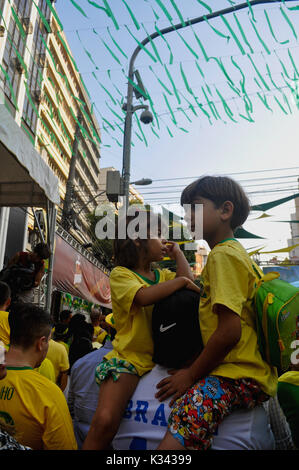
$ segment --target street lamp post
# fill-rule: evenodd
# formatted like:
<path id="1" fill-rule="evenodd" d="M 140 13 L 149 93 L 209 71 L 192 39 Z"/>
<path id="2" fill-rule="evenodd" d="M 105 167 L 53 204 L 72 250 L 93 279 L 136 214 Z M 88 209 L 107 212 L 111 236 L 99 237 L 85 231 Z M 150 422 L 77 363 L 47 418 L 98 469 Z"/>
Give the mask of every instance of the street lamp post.
<path id="1" fill-rule="evenodd" d="M 243 9 L 260 4 L 271 3 L 280 3 L 284 0 L 249 0 L 245 3 L 236 5 L 190 20 L 186 20 L 185 22 L 162 29 L 159 33 L 156 31 L 142 41 L 140 45 L 137 46 L 132 55 L 129 63 L 127 95 L 127 101 L 123 108 L 126 113 L 124 130 L 123 149 L 123 166 L 122 170 L 123 184 L 123 189 L 125 200 L 126 208 L 128 208 L 131 159 L 131 146 L 132 124 L 132 116 L 137 109 L 143 108 L 147 109 L 149 107 L 140 105 L 135 107 L 133 106 L 134 74 L 134 64 L 137 57 L 143 46 L 144 46 L 161 35 L 164 35 L 177 30 L 202 22 Z M 296 0 L 286 0 L 289 1 L 298 1 Z"/>

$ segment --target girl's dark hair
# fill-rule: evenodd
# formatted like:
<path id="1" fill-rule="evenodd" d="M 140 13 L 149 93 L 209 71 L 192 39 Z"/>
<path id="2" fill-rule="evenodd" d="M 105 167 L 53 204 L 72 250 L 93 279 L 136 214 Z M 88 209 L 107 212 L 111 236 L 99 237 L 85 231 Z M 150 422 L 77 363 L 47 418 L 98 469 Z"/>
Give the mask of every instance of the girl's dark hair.
<path id="1" fill-rule="evenodd" d="M 150 224 L 154 217 L 157 217 L 158 225 L 158 230 L 161 231 L 161 224 L 162 226 L 161 218 L 159 214 L 154 214 L 149 210 L 144 210 L 145 217 L 145 221 L 147 229 L 147 238 L 143 239 L 144 238 L 133 239 L 128 236 L 128 225 L 138 216 L 126 216 L 125 224 L 126 224 L 126 239 L 118 239 L 118 233 L 116 233 L 116 237 L 113 244 L 114 256 L 113 255 L 114 266 L 122 266 L 131 269 L 135 268 L 138 264 L 141 251 L 143 256 L 147 254 L 147 243 L 150 236 Z M 136 239 L 139 243 L 139 248 L 136 244 Z M 139 228 L 137 223 L 136 230 Z"/>
<path id="2" fill-rule="evenodd" d="M 242 187 L 237 182 L 230 178 L 221 176 L 207 176 L 200 178 L 189 185 L 184 189 L 181 195 L 181 205 L 188 204 L 194 204 L 197 198 L 202 197 L 212 201 L 218 209 L 225 201 L 231 201 L 234 206 L 233 215 L 231 221 L 231 228 L 234 230 L 242 225 L 246 220 L 250 211 L 250 202 Z"/>

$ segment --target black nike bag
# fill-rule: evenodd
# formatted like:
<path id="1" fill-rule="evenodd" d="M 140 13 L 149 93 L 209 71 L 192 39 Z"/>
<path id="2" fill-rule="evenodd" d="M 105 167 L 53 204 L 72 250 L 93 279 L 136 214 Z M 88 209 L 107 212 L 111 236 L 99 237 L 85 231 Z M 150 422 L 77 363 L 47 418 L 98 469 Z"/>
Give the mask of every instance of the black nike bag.
<path id="1" fill-rule="evenodd" d="M 181 289 L 170 296 L 155 304 L 152 313 L 152 331 L 154 347 L 153 362 L 168 368 L 180 368 L 192 361 L 199 355 L 203 348 L 203 344 L 202 339 L 199 322 L 199 307 L 200 295 L 197 293 L 188 289 Z"/>

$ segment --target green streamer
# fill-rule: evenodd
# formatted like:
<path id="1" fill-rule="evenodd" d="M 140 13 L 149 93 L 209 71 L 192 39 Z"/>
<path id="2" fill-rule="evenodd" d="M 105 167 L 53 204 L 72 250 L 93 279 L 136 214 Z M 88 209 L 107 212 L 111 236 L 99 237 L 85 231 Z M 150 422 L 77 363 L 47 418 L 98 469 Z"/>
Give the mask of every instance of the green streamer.
<path id="1" fill-rule="evenodd" d="M 189 107 L 195 116 L 198 117 L 198 114 L 197 114 L 195 109 L 191 102 L 184 96 L 182 92 L 180 92 L 181 95 L 189 105 Z"/>
<path id="2" fill-rule="evenodd" d="M 299 73 L 296 66 L 295 62 L 289 49 L 288 47 L 288 54 L 294 69 L 297 76 L 298 77 L 299 77 Z"/>
<path id="3" fill-rule="evenodd" d="M 13 103 L 17 111 L 19 110 L 18 106 L 17 105 L 17 101 L 13 88 L 11 81 L 11 79 L 5 70 L 0 63 L 0 68 L 6 79 L 7 80 L 11 95 Z"/>
<path id="4" fill-rule="evenodd" d="M 197 54 L 191 47 L 179 32 L 176 28 L 174 28 L 176 32 L 179 36 L 185 45 L 188 49 L 196 58 L 197 59 L 199 59 L 199 56 Z"/>
<path id="5" fill-rule="evenodd" d="M 11 11 L 15 21 L 17 25 L 21 35 L 24 42 L 26 41 L 26 34 L 22 24 L 19 19 L 19 18 L 12 5 L 11 6 Z"/>
<path id="6" fill-rule="evenodd" d="M 197 61 L 195 61 L 196 66 L 202 77 L 203 78 L 205 78 L 205 76 L 202 70 Z"/>
<path id="7" fill-rule="evenodd" d="M 148 147 L 148 143 L 144 133 L 142 127 L 140 123 L 140 121 L 137 115 L 136 114 L 135 112 L 135 118 L 137 122 L 137 124 L 141 133 L 142 136 L 145 144 L 146 146 L 147 147 Z"/>
<path id="8" fill-rule="evenodd" d="M 168 88 L 156 74 L 150 65 L 149 68 L 155 76 L 158 81 L 160 84 L 168 94 L 172 96 L 173 94 Z"/>
<path id="9" fill-rule="evenodd" d="M 270 110 L 273 114 L 273 110 L 270 107 L 267 101 L 267 99 L 265 95 L 265 93 L 262 97 L 260 93 L 261 92 L 257 92 L 257 95 L 262 102 L 268 110 Z"/>
<path id="10" fill-rule="evenodd" d="M 156 3 L 159 5 L 163 12 L 170 22 L 172 22 L 172 18 L 170 14 L 162 2 L 162 0 L 156 0 Z"/>
<path id="11" fill-rule="evenodd" d="M 109 102 L 108 104 L 106 100 L 105 103 L 106 105 L 112 113 L 122 122 L 124 121 L 124 118 L 117 113 L 110 107 Z"/>
<path id="12" fill-rule="evenodd" d="M 211 25 L 206 16 L 204 16 L 205 21 L 212 30 L 219 36 L 226 39 L 227 41 L 228 43 L 230 39 L 230 36 L 228 36 L 223 33 Z"/>
<path id="13" fill-rule="evenodd" d="M 217 87 L 215 87 L 216 91 L 216 92 L 220 98 L 225 112 L 231 121 L 232 121 L 236 123 L 238 122 L 233 118 L 233 113 L 226 101 L 220 92 Z"/>
<path id="14" fill-rule="evenodd" d="M 292 32 L 296 40 L 297 40 L 297 35 L 294 27 L 291 21 L 286 13 L 280 5 L 280 10 L 284 18 L 288 24 L 291 29 Z"/>
<path id="15" fill-rule="evenodd" d="M 245 76 L 242 70 L 233 58 L 231 55 L 231 61 L 234 66 L 238 69 L 242 77 L 242 81 L 241 79 L 240 82 L 241 90 L 243 94 L 243 99 L 245 103 L 246 109 L 249 111 L 247 112 L 251 112 L 253 111 L 253 107 L 252 102 L 249 97 L 246 90 L 245 85 Z"/>
<path id="16" fill-rule="evenodd" d="M 186 75 L 183 69 L 182 63 L 180 61 L 180 69 L 181 75 L 183 79 L 186 89 L 192 96 L 193 94 L 193 92 L 190 86 L 186 77 Z"/>
<path id="17" fill-rule="evenodd" d="M 109 29 L 109 27 L 107 27 L 108 35 L 109 33 L 110 38 L 114 44 L 125 58 L 128 59 L 128 56 L 127 55 L 122 49 L 113 37 Z"/>
<path id="18" fill-rule="evenodd" d="M 254 14 L 253 9 L 251 5 L 250 0 L 246 0 L 248 5 L 250 16 L 251 14 L 251 18 L 253 22 L 257 22 L 256 21 Z"/>
<path id="19" fill-rule="evenodd" d="M 264 85 L 267 90 L 270 91 L 270 89 L 266 82 L 257 68 L 253 60 L 249 54 L 247 54 L 247 56 L 252 64 L 254 68 L 260 79 Z"/>
<path id="20" fill-rule="evenodd" d="M 200 0 L 197 0 L 198 2 L 199 3 L 205 8 L 210 12 L 208 13 L 212 13 L 213 10 L 212 9 L 209 5 L 204 2 Z"/>
<path id="21" fill-rule="evenodd" d="M 88 17 L 82 8 L 77 4 L 75 0 L 70 0 L 70 1 L 73 5 L 84 17 L 88 18 Z"/>
<path id="22" fill-rule="evenodd" d="M 146 100 L 148 99 L 148 95 L 132 80 L 130 79 L 131 78 L 125 75 L 126 78 L 132 85 L 144 98 Z"/>
<path id="23" fill-rule="evenodd" d="M 275 50 L 274 52 L 282 67 L 283 71 L 283 72 L 287 77 L 289 80 L 293 80 L 289 75 L 286 68 L 284 64 L 280 58 L 277 54 L 277 53 Z M 296 78 L 295 79 L 296 81 Z"/>
<path id="24" fill-rule="evenodd" d="M 75 61 L 71 53 L 68 48 L 68 47 L 64 40 L 59 31 L 57 31 L 57 34 L 59 38 L 62 43 L 65 50 L 72 62 L 74 66 L 76 71 L 79 72 L 79 70 Z"/>
<path id="25" fill-rule="evenodd" d="M 111 19 L 113 22 L 116 29 L 119 30 L 119 26 L 113 13 L 107 1 L 108 0 L 103 0 L 104 4 L 106 8 L 106 11 L 108 15 Z"/>
<path id="26" fill-rule="evenodd" d="M 285 4 L 285 0 L 282 0 L 283 4 L 285 5 L 288 10 L 293 10 L 294 11 L 299 10 L 299 6 L 289 7 L 286 5 Z"/>
<path id="27" fill-rule="evenodd" d="M 79 35 L 78 29 L 77 31 L 76 29 L 76 33 L 79 40 L 84 50 L 84 51 L 94 66 L 95 66 L 96 70 L 99 70 L 99 68 L 93 59 L 93 58 L 90 52 L 85 48 Z"/>
<path id="28" fill-rule="evenodd" d="M 49 24 L 43 13 L 40 9 L 38 5 L 36 4 L 34 0 L 33 1 L 33 2 L 36 8 L 43 23 L 47 32 L 47 33 L 51 33 L 51 29 Z"/>
<path id="29" fill-rule="evenodd" d="M 94 28 L 93 31 L 97 36 L 98 36 L 105 47 L 109 52 L 115 61 L 120 65 L 122 65 L 119 59 L 114 53 L 108 45 L 102 38 L 95 30 Z"/>
<path id="30" fill-rule="evenodd" d="M 223 15 L 220 15 L 221 18 L 224 23 L 231 34 L 231 35 L 235 41 L 243 56 L 244 54 L 245 56 L 245 51 L 238 38 L 235 33 L 231 27 L 229 23 Z"/>
<path id="31" fill-rule="evenodd" d="M 221 119 L 221 118 L 214 103 L 210 100 L 203 86 L 201 88 L 206 100 L 206 102 L 208 106 L 211 111 L 211 112 L 216 120 Z"/>
<path id="32" fill-rule="evenodd" d="M 270 55 L 271 53 L 269 49 L 266 44 L 261 37 L 253 21 L 250 18 L 251 25 L 252 25 L 257 36 L 260 42 L 264 48 L 267 53 L 268 54 Z"/>
<path id="33" fill-rule="evenodd" d="M 174 1 L 175 0 L 170 0 L 170 1 L 178 16 L 183 26 L 187 25 L 186 24 L 182 15 L 182 14 Z"/>
<path id="34" fill-rule="evenodd" d="M 153 101 L 152 101 L 151 97 L 148 93 L 149 92 L 147 92 L 149 100 L 151 109 L 156 120 L 157 126 L 159 130 L 160 128 L 160 126 L 158 116 L 155 110 Z"/>
<path id="35" fill-rule="evenodd" d="M 48 6 L 51 12 L 55 18 L 55 19 L 60 27 L 60 31 L 63 31 L 63 27 L 62 23 L 61 23 L 56 11 L 52 4 L 52 1 L 50 0 L 46 0 Z"/>
<path id="36" fill-rule="evenodd" d="M 159 29 L 155 23 L 155 29 L 163 40 L 167 46 L 170 53 L 169 64 L 171 65 L 173 62 L 173 54 L 171 48 L 169 44 L 165 38 L 164 36 Z"/>
<path id="37" fill-rule="evenodd" d="M 233 15 L 235 19 L 237 25 L 243 39 L 247 46 L 248 46 L 251 53 L 254 53 L 254 51 L 251 46 L 248 40 L 240 23 L 236 14 L 234 13 Z"/>
<path id="38" fill-rule="evenodd" d="M 177 124 L 177 122 L 175 118 L 175 116 L 171 107 L 168 100 L 166 95 L 163 92 L 164 99 L 169 110 L 171 117 L 172 120 L 174 124 Z"/>
<path id="39" fill-rule="evenodd" d="M 285 44 L 289 42 L 289 40 L 283 41 L 278 41 L 274 33 L 269 17 L 266 10 L 264 10 L 264 15 L 265 13 L 266 18 L 271 34 L 274 39 L 274 40 L 280 44 Z"/>
<path id="40" fill-rule="evenodd" d="M 169 79 L 172 85 L 174 93 L 177 99 L 179 105 L 181 102 L 181 100 L 180 100 L 178 92 L 176 88 L 175 83 L 166 65 L 165 63 L 164 68 Z"/>
<path id="41" fill-rule="evenodd" d="M 124 0 L 121 1 L 125 4 L 125 5 L 134 23 L 137 30 L 141 29 L 140 28 L 140 26 L 133 13 L 131 9 L 128 5 L 126 1 Z"/>
<path id="42" fill-rule="evenodd" d="M 176 108 L 183 113 L 187 120 L 191 123 L 192 123 L 192 121 L 185 111 L 184 110 L 184 109 L 180 107 Z"/>
<path id="43" fill-rule="evenodd" d="M 168 126 L 166 126 L 168 132 L 171 138 L 173 138 L 173 135 L 170 130 Z"/>
<path id="44" fill-rule="evenodd" d="M 159 139 L 160 139 L 160 137 L 158 133 L 154 130 L 152 126 L 151 125 L 151 130 L 155 136 Z"/>
<path id="45" fill-rule="evenodd" d="M 117 103 L 113 96 L 109 91 L 109 90 L 105 88 L 103 84 L 99 81 L 95 73 L 93 71 L 92 73 L 93 77 L 94 77 L 101 88 L 105 91 L 112 101 L 115 106 Z"/>
<path id="46" fill-rule="evenodd" d="M 149 52 L 147 48 L 134 36 L 126 24 L 125 27 L 129 33 L 134 39 L 142 50 L 144 50 L 155 63 L 157 62 L 156 58 Z"/>
<path id="47" fill-rule="evenodd" d="M 161 59 L 157 49 L 155 43 L 150 36 L 146 29 L 144 25 L 142 23 L 142 26 L 145 32 L 146 33 L 151 45 L 156 56 L 158 61 L 159 61 L 162 66 L 163 64 L 163 63 Z"/>
<path id="48" fill-rule="evenodd" d="M 276 101 L 280 108 L 283 112 L 284 114 L 288 115 L 287 111 L 286 111 L 276 96 L 274 96 L 275 101 Z"/>
<path id="49" fill-rule="evenodd" d="M 100 6 L 96 3 L 91 0 L 87 0 L 89 4 L 97 8 L 103 10 L 110 18 L 110 16 L 107 11 L 107 9 L 101 6 Z"/>

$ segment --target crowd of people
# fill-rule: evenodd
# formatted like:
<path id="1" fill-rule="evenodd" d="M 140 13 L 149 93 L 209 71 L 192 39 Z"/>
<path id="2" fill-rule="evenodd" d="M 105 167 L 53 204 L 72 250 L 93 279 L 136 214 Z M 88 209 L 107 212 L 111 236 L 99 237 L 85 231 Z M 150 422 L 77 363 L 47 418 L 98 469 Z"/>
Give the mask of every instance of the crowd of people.
<path id="1" fill-rule="evenodd" d="M 0 449 L 67 450 L 142 450 L 156 449 L 161 450 L 253 449 L 296 449 L 299 444 L 298 424 L 299 420 L 299 371 L 294 367 L 279 378 L 277 370 L 263 359 L 258 347 L 253 301 L 256 284 L 256 276 L 250 257 L 234 235 L 235 229 L 244 223 L 250 211 L 250 204 L 242 188 L 231 178 L 206 176 L 193 182 L 182 193 L 181 204 L 191 204 L 189 227 L 194 232 L 197 203 L 202 206 L 203 237 L 211 248 L 200 285 L 195 282 L 190 266 L 178 244 L 163 238 L 163 224 L 159 215 L 146 210 L 144 219 L 146 238 L 116 238 L 114 242 L 114 267 L 110 276 L 112 314 L 103 316 L 100 309 L 94 309 L 89 317 L 66 310 L 61 311 L 55 323 L 49 313 L 23 298 L 12 301 L 12 292 L 8 283 L 0 281 L 0 339 L 4 346 L 0 351 Z M 169 325 L 161 323 L 159 342 L 167 341 L 167 332 L 178 327 L 181 334 L 180 342 L 168 341 L 167 348 L 175 351 L 170 369 L 154 355 L 156 345 L 152 327 L 153 310 L 162 303 L 165 310 L 185 304 L 179 319 Z M 178 360 L 177 349 L 186 350 L 192 334 L 184 327 L 184 317 L 188 316 L 190 295 L 198 296 L 194 327 L 200 325 L 200 338 L 191 341 L 199 342 L 184 362 Z M 175 261 L 177 271 L 156 267 L 166 256 Z M 158 233 L 152 234 L 152 222 L 155 217 Z M 127 225 L 133 217 L 127 217 Z"/>

